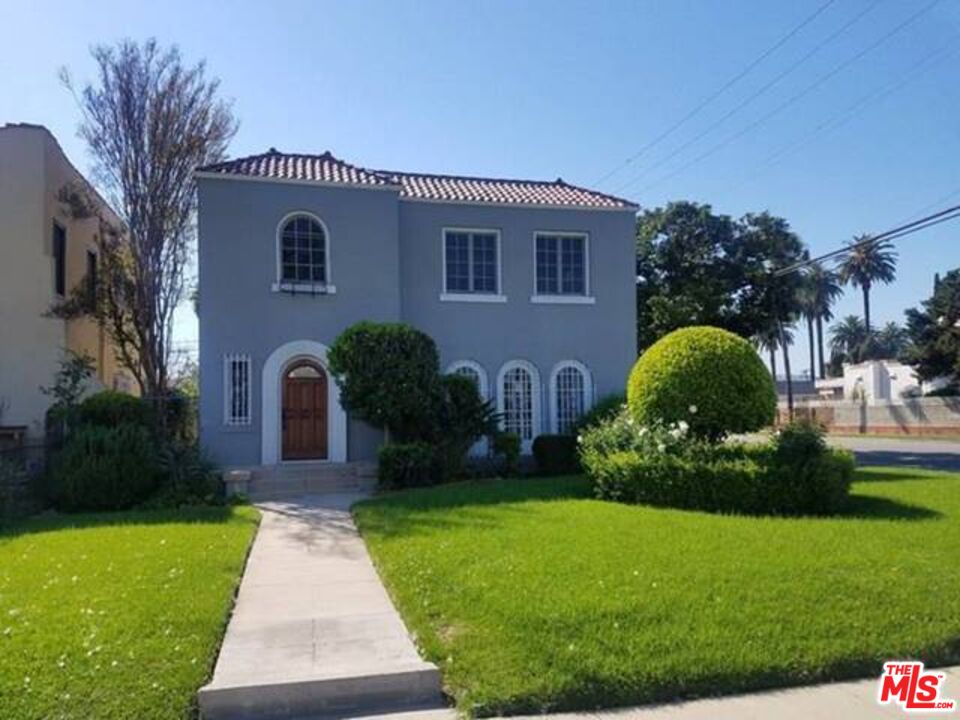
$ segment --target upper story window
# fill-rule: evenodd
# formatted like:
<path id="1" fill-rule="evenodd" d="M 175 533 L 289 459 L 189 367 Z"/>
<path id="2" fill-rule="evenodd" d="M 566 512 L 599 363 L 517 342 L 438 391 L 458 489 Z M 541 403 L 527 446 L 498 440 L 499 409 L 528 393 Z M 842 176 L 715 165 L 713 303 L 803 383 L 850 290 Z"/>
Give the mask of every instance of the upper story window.
<path id="1" fill-rule="evenodd" d="M 559 302 L 593 302 L 589 295 L 589 277 L 588 236 L 582 233 L 544 233 L 535 233 L 534 241 L 535 269 L 535 288 L 534 301 L 553 298 L 560 298 Z"/>
<path id="2" fill-rule="evenodd" d="M 54 261 L 54 290 L 57 295 L 64 296 L 66 291 L 66 245 L 67 239 L 66 228 L 55 222 L 53 226 L 52 243 L 52 249 Z"/>
<path id="3" fill-rule="evenodd" d="M 96 302 L 98 287 L 98 257 L 96 253 L 88 250 L 86 257 L 86 283 L 87 301 L 92 307 Z"/>
<path id="4" fill-rule="evenodd" d="M 506 299 L 500 294 L 500 236 L 498 231 L 470 229 L 448 228 L 443 231 L 443 292 L 440 300 L 486 301 L 501 302 Z"/>
<path id="5" fill-rule="evenodd" d="M 332 293 L 335 289 L 330 282 L 329 240 L 327 230 L 319 218 L 307 213 L 299 212 L 287 216 L 282 220 L 278 229 L 278 283 L 274 286 L 274 290 L 281 290 Z"/>

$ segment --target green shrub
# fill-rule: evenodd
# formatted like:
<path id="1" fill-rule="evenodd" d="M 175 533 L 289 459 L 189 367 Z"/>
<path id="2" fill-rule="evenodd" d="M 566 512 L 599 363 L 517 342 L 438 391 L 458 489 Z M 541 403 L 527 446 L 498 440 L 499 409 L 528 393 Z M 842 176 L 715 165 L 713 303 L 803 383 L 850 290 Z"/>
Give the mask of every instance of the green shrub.
<path id="1" fill-rule="evenodd" d="M 198 444 L 170 441 L 160 448 L 158 455 L 158 466 L 161 473 L 160 488 L 150 503 L 156 507 L 178 507 L 188 505 L 214 505 L 224 502 L 224 486 L 216 465 L 208 458 Z"/>
<path id="2" fill-rule="evenodd" d="M 505 476 L 511 476 L 516 475 L 519 469 L 519 461 L 521 449 L 521 439 L 518 434 L 510 432 L 498 432 L 492 434 L 491 450 L 495 457 L 499 459 L 502 471 Z"/>
<path id="3" fill-rule="evenodd" d="M 571 475 L 580 472 L 580 457 L 577 450 L 577 438 L 573 435 L 538 435 L 533 441 L 533 458 L 537 464 L 537 472 L 547 475 Z"/>
<path id="4" fill-rule="evenodd" d="M 393 489 L 428 486 L 438 483 L 437 461 L 434 448 L 429 444 L 421 442 L 411 443 L 390 443 L 381 447 L 378 452 L 378 481 L 381 487 Z"/>
<path id="5" fill-rule="evenodd" d="M 435 343 L 427 334 L 401 323 L 360 322 L 348 328 L 335 339 L 328 355 L 330 369 L 340 388 L 341 403 L 345 409 L 374 427 L 387 429 L 393 441 L 402 442 L 427 440 L 433 432 L 440 392 L 439 359 Z"/>
<path id="6" fill-rule="evenodd" d="M 808 424 L 792 424 L 783 429 L 773 441 L 762 445 L 713 444 L 686 437 L 685 424 L 640 426 L 626 410 L 616 417 L 584 432 L 580 441 L 580 457 L 585 470 L 592 480 L 597 497 L 626 502 L 730 513 L 787 515 L 825 515 L 840 512 L 847 500 L 854 470 L 853 456 L 849 453 L 828 448 L 818 427 Z"/>
<path id="7" fill-rule="evenodd" d="M 111 427 L 84 425 L 75 430 L 53 462 L 49 484 L 53 501 L 59 509 L 69 512 L 125 509 L 144 501 L 157 489 L 159 475 L 154 444 L 149 431 L 141 426 L 127 423 Z"/>
<path id="8" fill-rule="evenodd" d="M 643 353 L 631 372 L 628 385 L 628 403 L 635 419 L 642 425 L 675 423 L 682 420 L 689 423 L 691 434 L 715 442 L 728 434 L 755 431 L 774 422 L 777 395 L 770 374 L 750 343 L 734 334 L 718 328 L 702 326 L 684 328 L 668 334 Z"/>
<path id="9" fill-rule="evenodd" d="M 578 434 L 618 415 L 626 403 L 626 395 L 622 393 L 613 393 L 600 398 L 593 407 L 581 416 L 575 424 L 574 435 Z"/>
<path id="10" fill-rule="evenodd" d="M 847 501 L 854 468 L 853 457 L 847 452 L 827 449 L 819 456 L 798 467 L 779 464 L 773 447 L 726 448 L 717 452 L 701 446 L 686 456 L 667 453 L 644 455 L 631 451 L 617 452 L 594 461 L 590 467 L 597 497 L 625 502 L 726 513 L 788 515 L 829 515 L 841 511 Z"/>
<path id="11" fill-rule="evenodd" d="M 431 440 L 437 454 L 438 472 L 445 481 L 463 475 L 466 457 L 470 449 L 479 439 L 496 431 L 497 415 L 491 403 L 482 399 L 473 381 L 460 375 L 443 375 L 440 380 L 440 398 L 436 412 Z"/>
<path id="12" fill-rule="evenodd" d="M 79 405 L 77 414 L 80 424 L 107 427 L 112 427 L 123 424 L 131 424 L 149 428 L 153 428 L 153 411 L 150 405 L 145 401 L 132 395 L 112 390 L 105 390 L 87 397 Z"/>

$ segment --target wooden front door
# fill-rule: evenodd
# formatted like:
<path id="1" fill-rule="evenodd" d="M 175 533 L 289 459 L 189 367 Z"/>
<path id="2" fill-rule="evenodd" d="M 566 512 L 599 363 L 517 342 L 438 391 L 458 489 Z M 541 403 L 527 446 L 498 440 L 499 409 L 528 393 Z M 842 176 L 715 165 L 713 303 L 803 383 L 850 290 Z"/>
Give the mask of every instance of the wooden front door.
<path id="1" fill-rule="evenodd" d="M 323 368 L 314 363 L 305 361 L 291 366 L 284 375 L 282 398 L 282 460 L 323 459 L 328 458 L 328 447 L 327 376 Z"/>

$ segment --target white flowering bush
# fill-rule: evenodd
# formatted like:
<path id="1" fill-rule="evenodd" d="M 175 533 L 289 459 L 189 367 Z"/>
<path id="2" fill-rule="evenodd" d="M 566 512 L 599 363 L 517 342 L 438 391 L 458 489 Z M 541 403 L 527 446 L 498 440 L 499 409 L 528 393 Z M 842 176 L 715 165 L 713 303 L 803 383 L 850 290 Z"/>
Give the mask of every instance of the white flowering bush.
<path id="1" fill-rule="evenodd" d="M 592 480 L 597 497 L 616 501 L 722 512 L 787 515 L 805 514 L 826 515 L 838 512 L 846 502 L 854 467 L 852 456 L 846 452 L 829 449 L 813 431 L 802 428 L 791 428 L 771 442 L 761 445 L 716 444 L 694 436 L 687 421 L 639 424 L 625 406 L 618 415 L 582 433 L 578 438 L 582 466 Z M 689 412 L 695 415 L 698 408 L 691 406 Z"/>
<path id="2" fill-rule="evenodd" d="M 677 455 L 684 454 L 697 442 L 689 436 L 689 422 L 682 420 L 668 424 L 658 423 L 640 424 L 633 417 L 625 404 L 616 416 L 582 432 L 578 437 L 578 443 L 582 460 L 588 464 L 590 460 L 620 452 L 634 452 L 646 456 L 665 453 Z M 696 408 L 691 406 L 691 414 L 696 414 Z"/>

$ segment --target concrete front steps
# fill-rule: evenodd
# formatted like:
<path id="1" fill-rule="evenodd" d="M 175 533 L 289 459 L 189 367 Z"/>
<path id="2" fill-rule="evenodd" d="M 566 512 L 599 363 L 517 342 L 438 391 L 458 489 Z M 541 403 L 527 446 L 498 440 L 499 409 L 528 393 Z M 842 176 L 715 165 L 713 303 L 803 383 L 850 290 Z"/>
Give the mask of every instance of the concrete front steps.
<path id="1" fill-rule="evenodd" d="M 242 495 L 254 502 L 288 499 L 308 495 L 372 492 L 376 484 L 376 463 L 355 461 L 342 463 L 324 462 L 296 462 L 270 466 L 259 466 L 229 469 L 224 476 L 227 495 Z"/>

